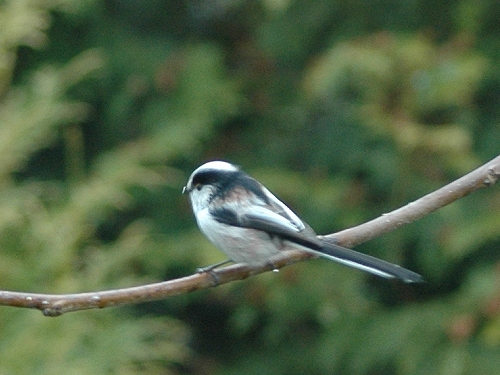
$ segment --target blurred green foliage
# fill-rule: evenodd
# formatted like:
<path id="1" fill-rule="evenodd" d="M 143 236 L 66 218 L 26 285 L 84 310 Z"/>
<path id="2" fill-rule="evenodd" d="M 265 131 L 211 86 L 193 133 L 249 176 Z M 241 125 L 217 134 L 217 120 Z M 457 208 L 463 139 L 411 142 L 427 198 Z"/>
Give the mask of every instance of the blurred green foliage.
<path id="1" fill-rule="evenodd" d="M 224 159 L 240 164 L 296 210 L 319 233 L 329 233 L 374 218 L 438 188 L 498 154 L 500 109 L 500 6 L 494 0 L 412 1 L 168 0 L 2 0 L 0 8 L 0 289 L 52 293 L 72 293 L 135 285 L 187 275 L 197 267 L 221 260 L 223 256 L 197 231 L 186 198 L 179 193 L 192 168 L 209 159 Z M 36 312 L 0 307 L 0 374 L 156 374 L 425 374 L 495 374 L 500 366 L 500 294 L 499 290 L 500 192 L 495 188 L 473 194 L 411 225 L 360 246 L 360 250 L 403 265 L 424 275 L 428 284 L 411 286 L 379 279 L 319 259 L 241 282 L 160 302 L 104 310 L 73 313 L 51 320 Z"/>

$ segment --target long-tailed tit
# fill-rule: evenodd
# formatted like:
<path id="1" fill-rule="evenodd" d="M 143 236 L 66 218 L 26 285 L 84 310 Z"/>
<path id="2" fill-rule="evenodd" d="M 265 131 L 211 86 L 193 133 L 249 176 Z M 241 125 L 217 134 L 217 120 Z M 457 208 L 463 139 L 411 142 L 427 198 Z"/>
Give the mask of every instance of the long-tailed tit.
<path id="1" fill-rule="evenodd" d="M 188 193 L 197 223 L 203 233 L 234 262 L 258 265 L 267 263 L 272 256 L 291 246 L 385 278 L 396 278 L 406 282 L 422 282 L 423 278 L 418 274 L 394 264 L 339 246 L 320 237 L 289 208 L 272 194 L 267 188 L 232 164 L 221 161 L 211 161 L 200 166 L 191 175 L 182 193 Z"/>

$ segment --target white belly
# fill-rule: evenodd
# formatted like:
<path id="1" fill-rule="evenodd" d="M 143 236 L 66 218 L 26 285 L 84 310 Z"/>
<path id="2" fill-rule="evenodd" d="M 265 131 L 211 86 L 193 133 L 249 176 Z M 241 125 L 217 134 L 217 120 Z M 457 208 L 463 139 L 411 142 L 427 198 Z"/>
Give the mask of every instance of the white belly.
<path id="1" fill-rule="evenodd" d="M 197 216 L 197 221 L 201 231 L 206 235 L 208 239 L 227 255 L 233 261 L 237 263 L 245 263 L 253 265 L 262 264 L 266 263 L 272 256 L 277 254 L 282 246 L 281 240 L 277 238 L 273 238 L 264 232 L 252 229 L 236 227 L 220 223 L 212 219 L 209 215 L 208 210 L 201 210 Z"/>

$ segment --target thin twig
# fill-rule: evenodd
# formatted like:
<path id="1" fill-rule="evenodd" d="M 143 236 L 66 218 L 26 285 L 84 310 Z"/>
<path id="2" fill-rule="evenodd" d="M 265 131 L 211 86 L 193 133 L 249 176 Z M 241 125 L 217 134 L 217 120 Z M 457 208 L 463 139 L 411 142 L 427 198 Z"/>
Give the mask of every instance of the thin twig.
<path id="1" fill-rule="evenodd" d="M 168 297 L 208 288 L 253 276 L 274 269 L 278 269 L 290 264 L 303 260 L 314 258 L 312 254 L 291 250 L 283 253 L 276 257 L 267 265 L 256 267 L 238 264 L 204 273 L 199 273 L 178 279 L 136 287 L 97 292 L 60 295 L 37 294 L 8 291 L 0 291 L 0 305 L 39 309 L 47 316 L 59 316 L 63 313 L 87 309 L 100 308 L 158 300 Z M 492 160 L 468 174 L 449 184 L 421 198 L 402 207 L 366 223 L 324 237 L 335 240 L 340 245 L 351 247 L 367 241 L 417 220 L 442 207 L 480 188 L 492 186 L 500 179 L 500 155 Z"/>

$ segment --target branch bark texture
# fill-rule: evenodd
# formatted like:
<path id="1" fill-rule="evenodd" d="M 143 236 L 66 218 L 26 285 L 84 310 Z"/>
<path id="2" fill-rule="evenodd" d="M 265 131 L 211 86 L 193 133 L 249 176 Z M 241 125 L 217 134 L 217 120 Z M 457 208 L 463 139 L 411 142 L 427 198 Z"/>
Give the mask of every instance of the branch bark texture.
<path id="1" fill-rule="evenodd" d="M 177 295 L 208 288 L 242 279 L 304 260 L 314 258 L 312 254 L 291 250 L 283 253 L 273 259 L 268 265 L 257 267 L 250 267 L 246 265 L 238 264 L 204 273 L 199 273 L 178 279 L 135 287 L 106 291 L 59 295 L 23 293 L 12 291 L 0 291 L 0 305 L 39 309 L 47 316 L 58 316 L 67 312 L 137 303 L 158 300 Z M 419 219 L 444 206 L 471 193 L 480 188 L 492 186 L 500 179 L 500 155 L 466 175 L 443 187 L 419 199 L 389 213 L 384 214 L 375 219 L 357 226 L 323 237 L 333 240 L 341 246 L 352 247 L 389 232 Z"/>

